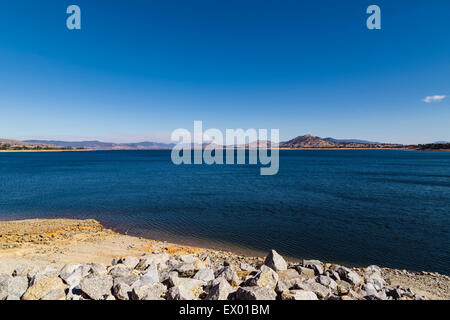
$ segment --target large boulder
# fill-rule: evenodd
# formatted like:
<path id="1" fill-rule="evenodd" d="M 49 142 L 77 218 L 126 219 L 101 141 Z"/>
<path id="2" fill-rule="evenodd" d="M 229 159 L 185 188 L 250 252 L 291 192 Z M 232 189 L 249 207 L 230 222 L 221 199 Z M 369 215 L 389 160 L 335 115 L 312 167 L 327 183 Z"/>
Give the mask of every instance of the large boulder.
<path id="1" fill-rule="evenodd" d="M 302 283 L 297 283 L 294 287 L 294 289 L 300 289 L 306 291 L 310 291 L 314 293 L 315 293 L 318 298 L 324 299 L 331 293 L 330 289 L 323 285 L 319 283 L 315 282 L 314 278 L 307 281 Z"/>
<path id="2" fill-rule="evenodd" d="M 187 296 L 196 298 L 200 296 L 203 292 L 203 286 L 207 284 L 203 281 L 189 278 L 181 278 L 175 273 L 171 273 L 168 280 L 171 287 L 176 287 L 180 289 L 179 291 L 175 290 L 172 290 L 171 293 L 172 298 L 176 296 L 178 292 L 182 295 L 179 297 L 187 297 Z M 177 299 L 172 299 L 175 300 Z"/>
<path id="3" fill-rule="evenodd" d="M 324 270 L 324 266 L 322 262 L 318 260 L 303 260 L 303 264 L 302 262 L 303 267 L 311 269 L 313 269 L 315 273 L 315 275 L 319 275 L 323 274 Z"/>
<path id="4" fill-rule="evenodd" d="M 310 291 L 302 290 L 291 290 L 284 292 L 281 296 L 282 300 L 318 300 L 317 296 L 314 292 Z"/>
<path id="5" fill-rule="evenodd" d="M 160 283 L 156 283 L 149 285 L 137 286 L 132 289 L 131 296 L 132 300 L 162 300 L 162 296 L 166 293 L 167 289 L 167 287 Z"/>
<path id="6" fill-rule="evenodd" d="M 91 269 L 90 272 L 100 274 L 105 274 L 107 273 L 107 269 L 105 265 L 102 263 L 93 263 L 90 265 Z"/>
<path id="7" fill-rule="evenodd" d="M 318 277 L 318 282 L 323 285 L 329 288 L 334 291 L 337 290 L 337 286 L 338 286 L 336 282 L 331 277 L 322 275 Z"/>
<path id="8" fill-rule="evenodd" d="M 232 286 L 230 285 L 228 281 L 223 278 L 219 278 L 217 283 L 212 286 L 209 291 L 208 296 L 207 294 L 206 300 L 227 300 L 230 295 L 234 290 Z"/>
<path id="9" fill-rule="evenodd" d="M 61 272 L 60 277 L 69 287 L 75 286 L 79 284 L 83 276 L 83 269 L 82 267 L 78 267 L 70 273 L 70 269 L 63 272 Z"/>
<path id="10" fill-rule="evenodd" d="M 42 297 L 41 300 L 66 300 L 66 295 L 65 290 L 61 289 L 63 288 L 60 288 L 52 290 Z"/>
<path id="11" fill-rule="evenodd" d="M 113 266 L 108 270 L 108 274 L 114 278 L 118 277 L 122 277 L 126 276 L 130 274 L 132 269 L 122 264 L 118 264 L 114 266 Z"/>
<path id="12" fill-rule="evenodd" d="M 58 277 L 60 272 L 59 270 L 54 267 L 50 266 L 46 266 L 46 267 L 42 269 L 40 268 L 36 268 L 31 271 L 27 274 L 27 276 L 29 280 L 29 284 L 32 285 L 42 278 L 54 277 Z"/>
<path id="13" fill-rule="evenodd" d="M 342 279 L 350 283 L 355 286 L 357 286 L 361 284 L 361 279 L 357 273 L 348 268 L 342 266 L 338 266 L 335 270 L 339 275 L 341 279 Z"/>
<path id="14" fill-rule="evenodd" d="M 182 263 L 189 263 L 193 264 L 194 262 L 199 260 L 199 258 L 191 255 L 186 255 L 186 254 L 184 255 L 179 255 L 178 258 Z"/>
<path id="15" fill-rule="evenodd" d="M 21 298 L 28 288 L 28 286 L 29 282 L 27 277 L 25 276 L 17 276 L 9 279 L 8 284 L 7 282 L 8 288 L 8 300 L 18 300 Z"/>
<path id="16" fill-rule="evenodd" d="M 113 283 L 113 278 L 108 275 L 90 274 L 82 279 L 80 283 L 80 288 L 84 294 L 86 294 L 90 299 L 97 300 L 104 300 L 111 295 L 112 291 Z"/>
<path id="17" fill-rule="evenodd" d="M 277 295 L 276 295 L 275 291 L 269 288 L 265 288 L 259 287 L 253 286 L 255 287 L 241 287 L 236 291 L 236 295 L 235 296 L 236 300 L 275 300 Z"/>
<path id="18" fill-rule="evenodd" d="M 193 278 L 199 280 L 207 282 L 214 280 L 214 272 L 212 269 L 206 268 L 202 268 L 204 269 L 201 269 L 195 274 Z"/>
<path id="19" fill-rule="evenodd" d="M 264 264 L 274 270 L 277 271 L 287 270 L 287 264 L 286 262 L 281 255 L 278 254 L 275 250 L 271 250 L 267 256 L 265 260 Z"/>
<path id="20" fill-rule="evenodd" d="M 185 287 L 175 286 L 170 288 L 167 292 L 166 296 L 167 300 L 195 300 L 197 297 L 192 291 Z"/>
<path id="21" fill-rule="evenodd" d="M 246 283 L 247 286 L 256 286 L 265 288 L 269 288 L 272 290 L 274 290 L 276 286 L 279 279 L 279 277 L 277 273 L 266 265 L 262 265 L 260 270 L 254 277 L 247 280 Z"/>
<path id="22" fill-rule="evenodd" d="M 132 290 L 131 286 L 124 282 L 116 282 L 114 279 L 114 283 L 112 291 L 113 295 L 119 300 L 129 300 L 131 295 Z"/>
<path id="23" fill-rule="evenodd" d="M 5 274 L 0 274 L 0 301 L 6 299 L 8 295 L 8 286 L 10 278 L 12 278 L 12 276 Z"/>
<path id="24" fill-rule="evenodd" d="M 181 275 L 179 276 L 188 277 L 192 277 L 195 273 L 195 268 L 194 264 L 190 263 L 181 263 L 174 269 Z"/>
<path id="25" fill-rule="evenodd" d="M 240 279 L 239 277 L 232 266 L 231 265 L 227 265 L 218 270 L 217 275 L 216 273 L 216 278 L 223 278 L 227 280 L 230 284 L 235 286 L 239 285 L 240 281 Z"/>
<path id="26" fill-rule="evenodd" d="M 25 293 L 22 297 L 23 300 L 39 300 L 54 290 L 59 290 L 57 289 L 65 290 L 66 286 L 63 282 L 59 277 L 44 277 L 46 278 L 41 278 L 35 281 L 33 285 L 29 287 Z"/>
<path id="27" fill-rule="evenodd" d="M 278 271 L 277 273 L 280 281 L 288 280 L 297 279 L 301 278 L 300 274 L 294 269 L 288 269 L 286 270 Z"/>
<path id="28" fill-rule="evenodd" d="M 160 279 L 158 270 L 157 269 L 155 264 L 152 264 L 151 266 L 147 268 L 145 272 L 140 278 L 140 279 L 135 282 L 131 285 L 132 287 L 148 285 L 151 285 L 155 283 L 158 283 Z"/>
<path id="29" fill-rule="evenodd" d="M 128 256 L 130 257 L 125 257 L 120 259 L 119 262 L 119 264 L 122 264 L 131 269 L 133 269 L 137 266 L 140 261 L 141 260 L 137 258 L 132 256 Z"/>

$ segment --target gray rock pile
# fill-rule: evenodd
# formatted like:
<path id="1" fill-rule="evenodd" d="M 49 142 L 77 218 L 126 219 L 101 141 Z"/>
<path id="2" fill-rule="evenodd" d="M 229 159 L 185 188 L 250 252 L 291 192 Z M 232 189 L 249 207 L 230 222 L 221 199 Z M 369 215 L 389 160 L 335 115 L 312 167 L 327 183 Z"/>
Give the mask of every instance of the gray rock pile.
<path id="1" fill-rule="evenodd" d="M 409 289 L 389 285 L 382 277 L 380 268 L 375 266 L 359 269 L 323 263 L 317 260 L 304 260 L 300 263 L 288 263 L 275 250 L 271 250 L 264 261 L 251 259 L 247 262 L 233 263 L 228 261 L 214 262 L 208 256 L 192 255 L 171 255 L 157 252 L 136 258 L 132 257 L 115 258 L 109 266 L 99 263 L 83 263 L 66 265 L 60 270 L 49 267 L 45 268 L 37 268 L 31 265 L 25 265 L 18 268 L 11 274 L 0 274 L 0 300 L 166 300 L 328 300 L 410 300 L 423 298 Z"/>

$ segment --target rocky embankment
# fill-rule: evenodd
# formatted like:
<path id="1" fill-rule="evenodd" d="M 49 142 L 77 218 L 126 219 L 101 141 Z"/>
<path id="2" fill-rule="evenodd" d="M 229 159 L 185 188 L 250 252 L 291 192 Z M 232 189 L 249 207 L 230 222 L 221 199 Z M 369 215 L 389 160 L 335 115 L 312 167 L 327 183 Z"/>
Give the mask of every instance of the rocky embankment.
<path id="1" fill-rule="evenodd" d="M 97 222 L 90 220 L 86 223 L 70 221 L 61 228 L 56 221 L 50 220 L 53 230 L 42 234 L 16 233 L 23 225 L 15 224 L 0 229 L 0 300 L 197 300 L 386 300 L 420 300 L 426 298 L 411 288 L 396 284 L 391 279 L 405 277 L 411 280 L 415 274 L 372 266 L 364 268 L 352 268 L 315 260 L 287 261 L 274 250 L 270 251 L 266 257 L 247 257 L 223 251 L 180 246 L 117 234 L 109 230 L 105 230 Z M 62 263 L 72 252 L 78 261 L 88 256 L 81 254 L 85 250 L 102 257 L 102 261 L 110 257 L 100 249 L 105 246 L 108 252 L 114 254 L 113 246 L 116 242 L 120 249 L 121 256 L 111 259 L 109 263 L 91 260 Z M 447 291 L 449 276 L 428 274 L 416 274 L 433 283 L 437 282 Z M 44 223 L 29 224 L 29 230 L 38 231 Z M 59 251 L 65 246 L 67 251 Z M 55 242 L 57 249 L 51 247 Z M 45 246 L 51 246 L 46 252 Z"/>

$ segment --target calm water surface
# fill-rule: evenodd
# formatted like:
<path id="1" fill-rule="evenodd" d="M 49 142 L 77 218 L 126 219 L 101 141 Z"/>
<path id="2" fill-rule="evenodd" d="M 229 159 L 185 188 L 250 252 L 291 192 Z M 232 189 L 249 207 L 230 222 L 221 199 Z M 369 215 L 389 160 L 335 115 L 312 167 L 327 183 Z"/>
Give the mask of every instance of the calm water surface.
<path id="1" fill-rule="evenodd" d="M 326 261 L 356 265 L 376 264 L 391 267 L 433 271 L 450 274 L 450 152 L 376 151 L 280 151 L 280 173 L 275 176 L 260 176 L 258 167 L 253 165 L 215 166 L 200 165 L 176 166 L 170 162 L 170 151 L 118 151 L 39 153 L 0 153 L 0 220 L 24 218 L 52 217 L 95 218 L 116 229 L 138 235 L 171 240 L 195 241 L 203 245 L 235 246 L 257 250 L 277 249 L 280 253 L 293 257 L 322 259 Z"/>

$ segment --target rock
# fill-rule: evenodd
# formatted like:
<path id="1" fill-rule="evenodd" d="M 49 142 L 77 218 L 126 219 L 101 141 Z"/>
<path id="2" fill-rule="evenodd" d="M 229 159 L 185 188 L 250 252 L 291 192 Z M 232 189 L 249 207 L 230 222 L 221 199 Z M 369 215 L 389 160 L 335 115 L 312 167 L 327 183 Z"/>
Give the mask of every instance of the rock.
<path id="1" fill-rule="evenodd" d="M 279 278 L 277 273 L 266 265 L 262 265 L 260 270 L 256 275 L 256 276 L 246 281 L 247 286 L 256 286 L 264 288 L 269 288 L 273 290 L 274 290 L 277 284 Z"/>
<path id="2" fill-rule="evenodd" d="M 254 286 L 252 287 L 242 287 L 238 288 L 238 289 L 235 296 L 236 300 L 275 300 L 277 295 L 276 295 L 275 291 L 269 288 L 266 288 Z"/>
<path id="3" fill-rule="evenodd" d="M 101 274 L 105 274 L 107 273 L 107 269 L 105 265 L 102 263 L 93 263 L 89 266 L 91 267 L 91 272 L 94 273 Z"/>
<path id="4" fill-rule="evenodd" d="M 194 295 L 191 291 L 184 287 L 175 286 L 171 288 L 168 291 L 166 296 L 167 300 L 194 300 L 196 299 L 196 295 Z"/>
<path id="5" fill-rule="evenodd" d="M 12 278 L 11 276 L 4 274 L 0 274 L 0 301 L 6 299 L 8 295 L 8 287 L 10 278 Z"/>
<path id="6" fill-rule="evenodd" d="M 145 270 L 149 265 L 154 264 L 158 265 L 162 263 L 166 263 L 170 259 L 170 255 L 164 252 L 165 253 L 161 253 L 155 254 L 142 256 L 136 268 L 137 269 L 141 270 Z"/>
<path id="7" fill-rule="evenodd" d="M 60 278 L 55 276 L 56 277 L 46 277 L 36 280 L 34 284 L 30 286 L 22 297 L 23 300 L 39 300 L 51 292 L 51 291 L 61 289 L 65 291 L 66 287 L 63 282 Z"/>
<path id="8" fill-rule="evenodd" d="M 204 269 L 201 269 L 195 274 L 193 278 L 199 280 L 201 280 L 207 282 L 213 280 L 214 280 L 214 272 L 212 269 L 206 268 L 202 268 Z"/>
<path id="9" fill-rule="evenodd" d="M 194 262 L 199 260 L 200 259 L 191 255 L 180 255 L 179 257 L 178 255 L 178 259 L 182 262 L 185 263 L 189 263 L 193 264 Z"/>
<path id="10" fill-rule="evenodd" d="M 329 288 L 334 291 L 337 290 L 337 284 L 331 277 L 322 275 L 318 277 L 318 282 L 323 285 Z"/>
<path id="11" fill-rule="evenodd" d="M 304 267 L 300 266 L 296 266 L 296 269 L 297 271 L 300 275 L 303 280 L 307 280 L 312 278 L 315 276 L 315 272 L 314 269 Z"/>
<path id="12" fill-rule="evenodd" d="M 19 266 L 13 271 L 12 276 L 25 276 L 31 271 L 36 268 L 35 266 L 26 264 L 23 264 Z"/>
<path id="13" fill-rule="evenodd" d="M 314 270 L 315 274 L 315 275 L 319 275 L 323 274 L 324 270 L 323 267 L 324 267 L 322 262 L 318 260 L 303 260 L 303 264 L 302 262 L 303 267 L 309 268 Z"/>
<path id="14" fill-rule="evenodd" d="M 15 297 L 19 298 L 20 299 L 24 294 L 27 291 L 29 283 L 27 276 L 17 276 L 9 279 L 8 284 L 8 296 Z"/>
<path id="15" fill-rule="evenodd" d="M 223 278 L 227 280 L 230 284 L 235 286 L 239 285 L 240 281 L 240 279 L 235 271 L 231 265 L 229 265 L 221 268 L 217 273 L 216 278 Z"/>
<path id="16" fill-rule="evenodd" d="M 365 272 L 369 273 L 370 274 L 375 274 L 373 273 L 381 274 L 381 268 L 378 266 L 375 265 L 371 265 L 365 268 Z"/>
<path id="17" fill-rule="evenodd" d="M 117 282 L 119 283 L 114 283 L 112 291 L 113 295 L 119 300 L 129 300 L 131 295 L 132 290 L 131 286 L 127 284 L 124 282 Z"/>
<path id="18" fill-rule="evenodd" d="M 364 297 L 365 299 L 370 300 L 386 300 L 388 299 L 385 291 L 383 290 L 379 292 L 376 291 L 375 287 L 371 284 L 367 284 L 363 286 L 363 290 L 367 293 L 366 294 Z M 360 296 L 357 296 L 357 298 L 360 298 Z"/>
<path id="19" fill-rule="evenodd" d="M 197 271 L 201 269 L 202 269 L 206 268 L 206 264 L 204 262 L 199 259 L 197 260 L 196 260 L 192 263 L 194 267 L 194 270 Z"/>
<path id="20" fill-rule="evenodd" d="M 281 255 L 278 254 L 275 250 L 271 250 L 267 256 L 265 260 L 264 264 L 269 267 L 275 271 L 278 271 L 287 270 L 287 264 L 286 262 Z"/>
<path id="21" fill-rule="evenodd" d="M 124 265 L 130 269 L 134 269 L 139 263 L 140 261 L 141 260 L 137 258 L 132 256 L 128 256 L 130 257 L 127 257 L 120 259 L 119 263 Z"/>
<path id="22" fill-rule="evenodd" d="M 281 296 L 282 300 L 318 300 L 317 296 L 314 292 L 310 291 L 302 290 L 287 290 L 289 291 L 283 292 Z"/>
<path id="23" fill-rule="evenodd" d="M 41 300 L 66 300 L 66 297 L 65 290 L 64 290 L 60 288 L 52 290 L 42 297 Z"/>
<path id="24" fill-rule="evenodd" d="M 130 274 L 130 275 L 123 277 L 114 278 L 113 280 L 113 284 L 115 285 L 119 283 L 121 283 L 125 284 L 129 286 L 133 286 L 131 285 L 136 282 L 141 279 L 140 278 L 138 275 L 134 274 Z"/>
<path id="25" fill-rule="evenodd" d="M 66 277 L 70 275 L 82 265 L 79 264 L 67 264 L 60 270 L 59 277 L 64 280 L 65 280 Z"/>
<path id="26" fill-rule="evenodd" d="M 192 277 L 195 273 L 195 266 L 191 263 L 183 263 L 179 265 L 178 265 L 175 270 L 176 271 L 181 275 L 179 276 L 188 277 Z"/>
<path id="27" fill-rule="evenodd" d="M 83 276 L 83 274 L 82 276 L 83 271 L 81 267 L 78 267 L 70 273 L 68 272 L 64 272 L 60 274 L 60 278 L 70 287 L 74 286 L 79 284 Z"/>
<path id="28" fill-rule="evenodd" d="M 252 272 L 257 270 L 257 269 L 247 263 L 244 262 L 240 264 L 240 269 L 243 271 L 247 271 Z"/>
<path id="29" fill-rule="evenodd" d="M 372 284 L 375 288 L 376 290 L 380 290 L 386 286 L 386 281 L 382 278 L 380 274 L 376 273 L 374 273 L 365 279 L 367 284 Z"/>
<path id="30" fill-rule="evenodd" d="M 43 278 L 52 277 L 58 277 L 60 272 L 60 271 L 51 266 L 47 266 L 43 269 L 39 269 L 39 268 L 34 269 L 27 274 L 28 279 L 30 280 L 29 282 L 30 286 L 31 286 L 39 280 Z"/>
<path id="31" fill-rule="evenodd" d="M 331 278 L 336 281 L 340 281 L 341 280 L 339 275 L 336 271 L 332 270 L 326 270 L 325 273 L 325 275 Z"/>
<path id="32" fill-rule="evenodd" d="M 299 285 L 302 281 L 303 280 L 299 278 L 295 278 L 297 279 L 294 279 L 278 281 L 276 287 L 275 286 L 275 290 L 277 293 L 281 293 L 297 287 L 297 289 Z"/>
<path id="33" fill-rule="evenodd" d="M 376 289 L 373 284 L 369 283 L 366 283 L 362 288 L 365 292 L 367 297 L 368 296 L 377 296 L 378 294 L 377 290 Z"/>
<path id="34" fill-rule="evenodd" d="M 223 278 L 218 278 L 219 281 L 211 287 L 209 293 L 206 298 L 206 300 L 227 300 L 229 296 L 234 290 L 232 286 L 230 285 L 228 281 Z"/>
<path id="35" fill-rule="evenodd" d="M 81 263 L 79 267 L 81 270 L 82 277 L 84 277 L 88 275 L 92 270 L 91 266 L 89 264 L 85 263 Z"/>
<path id="36" fill-rule="evenodd" d="M 190 296 L 199 297 L 203 292 L 203 287 L 206 283 L 203 281 L 194 279 L 186 278 L 182 278 L 178 277 L 176 273 L 172 273 L 169 277 L 169 282 L 170 286 L 175 287 L 181 288 L 182 297 Z M 173 296 L 178 291 L 175 291 L 177 290 L 173 291 Z"/>
<path id="37" fill-rule="evenodd" d="M 162 300 L 161 296 L 162 296 L 166 293 L 167 289 L 163 284 L 159 283 L 153 283 L 155 284 L 134 287 L 132 290 L 131 295 L 132 300 Z"/>
<path id="38" fill-rule="evenodd" d="M 279 280 L 280 281 L 282 281 L 296 279 L 298 278 L 299 280 L 301 277 L 300 275 L 296 270 L 292 269 L 288 269 L 286 270 L 279 271 L 277 272 Z"/>
<path id="39" fill-rule="evenodd" d="M 90 298 L 94 300 L 103 300 L 107 298 L 111 294 L 111 290 L 113 285 L 113 281 L 112 277 L 108 275 L 90 274 L 81 280 L 80 284 L 80 288 L 84 294 L 85 294 Z"/>
<path id="40" fill-rule="evenodd" d="M 340 278 L 354 285 L 354 286 L 358 286 L 362 282 L 359 276 L 355 272 L 350 269 L 345 267 L 340 266 L 338 267 L 337 267 L 335 271 L 339 274 Z"/>
<path id="41" fill-rule="evenodd" d="M 112 276 L 114 278 L 118 277 L 122 277 L 126 276 L 130 274 L 131 270 L 130 268 L 122 264 L 118 264 L 110 268 L 108 274 Z"/>
<path id="42" fill-rule="evenodd" d="M 314 279 L 310 279 L 309 282 L 305 282 L 298 284 L 295 285 L 294 289 L 300 289 L 306 291 L 311 291 L 315 293 L 317 297 L 321 299 L 325 299 L 330 293 L 330 289 L 329 289 L 323 285 L 314 281 Z"/>
<path id="43" fill-rule="evenodd" d="M 159 273 L 157 269 L 155 264 L 153 264 L 147 268 L 145 272 L 141 277 L 141 278 L 134 283 L 133 282 L 132 287 L 148 285 L 151 285 L 160 281 Z"/>

